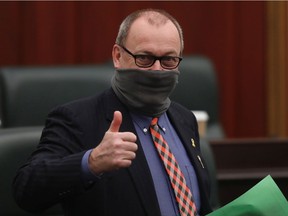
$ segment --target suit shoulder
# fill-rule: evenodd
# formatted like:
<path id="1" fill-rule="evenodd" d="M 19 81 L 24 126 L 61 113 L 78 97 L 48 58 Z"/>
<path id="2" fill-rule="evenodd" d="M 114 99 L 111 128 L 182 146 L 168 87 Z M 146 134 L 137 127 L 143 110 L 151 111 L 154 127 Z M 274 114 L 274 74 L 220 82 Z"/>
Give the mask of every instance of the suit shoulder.
<path id="1" fill-rule="evenodd" d="M 171 101 L 171 104 L 169 109 L 172 114 L 176 116 L 180 119 L 184 119 L 188 122 L 195 124 L 195 122 L 197 122 L 196 118 L 193 112 L 182 105 L 174 101 Z"/>
<path id="2" fill-rule="evenodd" d="M 191 113 L 192 113 L 193 116 L 193 113 L 191 111 L 191 110 L 188 109 L 184 106 L 174 101 L 171 101 L 171 106 L 170 104 L 171 108 L 172 108 L 176 111 L 177 111 L 183 114 L 190 115 L 191 115 Z"/>

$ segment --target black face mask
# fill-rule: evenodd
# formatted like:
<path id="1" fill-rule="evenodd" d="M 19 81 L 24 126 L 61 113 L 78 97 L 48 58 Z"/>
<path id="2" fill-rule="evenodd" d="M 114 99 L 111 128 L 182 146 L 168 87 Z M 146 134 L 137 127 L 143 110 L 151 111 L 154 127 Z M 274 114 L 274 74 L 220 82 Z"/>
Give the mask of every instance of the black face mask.
<path id="1" fill-rule="evenodd" d="M 178 82 L 179 71 L 174 70 L 172 71 L 163 71 L 131 69 L 118 69 L 113 77 L 111 82 L 113 90 L 114 90 L 118 98 L 132 111 L 143 115 L 150 116 L 154 117 L 159 116 L 166 111 L 169 107 L 171 102 L 169 96 L 172 92 Z"/>

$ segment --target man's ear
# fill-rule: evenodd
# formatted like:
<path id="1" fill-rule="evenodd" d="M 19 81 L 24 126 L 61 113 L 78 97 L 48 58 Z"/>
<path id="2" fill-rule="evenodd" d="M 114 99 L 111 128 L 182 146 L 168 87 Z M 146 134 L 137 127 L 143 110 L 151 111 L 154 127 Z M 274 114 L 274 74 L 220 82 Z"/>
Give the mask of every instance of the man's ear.
<path id="1" fill-rule="evenodd" d="M 115 43 L 112 49 L 112 53 L 113 63 L 115 68 L 119 68 L 120 66 L 120 60 L 121 56 L 120 47 L 116 44 Z"/>

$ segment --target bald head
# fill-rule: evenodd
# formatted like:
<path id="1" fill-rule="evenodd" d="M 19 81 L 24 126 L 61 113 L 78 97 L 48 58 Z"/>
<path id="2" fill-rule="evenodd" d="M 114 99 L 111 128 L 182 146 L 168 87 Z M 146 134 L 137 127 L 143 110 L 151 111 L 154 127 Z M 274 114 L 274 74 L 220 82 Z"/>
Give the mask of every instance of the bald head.
<path id="1" fill-rule="evenodd" d="M 181 50 L 180 49 L 180 54 L 182 55 L 184 47 L 183 33 L 181 27 L 175 18 L 170 15 L 170 14 L 163 10 L 153 9 L 146 9 L 142 10 L 136 11 L 126 17 L 121 24 L 119 30 L 118 35 L 116 39 L 116 44 L 120 45 L 125 46 L 128 34 L 132 25 L 137 19 L 142 18 L 148 22 L 151 26 L 158 27 L 165 25 L 167 22 L 171 22 L 175 27 L 178 33 Z"/>

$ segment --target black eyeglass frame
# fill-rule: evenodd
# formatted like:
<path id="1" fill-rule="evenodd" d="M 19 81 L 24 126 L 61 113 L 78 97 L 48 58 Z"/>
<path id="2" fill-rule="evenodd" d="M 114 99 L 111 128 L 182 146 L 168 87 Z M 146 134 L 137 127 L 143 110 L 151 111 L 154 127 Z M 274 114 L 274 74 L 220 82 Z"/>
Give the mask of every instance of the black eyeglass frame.
<path id="1" fill-rule="evenodd" d="M 178 67 L 183 58 L 178 56 L 163 56 L 159 57 L 151 55 L 143 54 L 134 54 L 125 47 L 121 45 L 118 44 L 123 50 L 133 57 L 136 65 L 141 68 L 148 68 L 154 65 L 157 60 L 159 60 L 161 67 L 165 69 L 174 69 Z M 148 56 L 154 60 L 150 64 L 146 66 L 142 65 L 139 65 L 139 63 L 137 63 L 137 58 L 142 57 L 146 57 Z M 168 67 L 162 64 L 163 63 L 162 61 L 163 59 L 167 59 L 170 58 L 174 58 L 178 60 L 178 64 L 177 62 L 176 66 L 170 67 Z"/>

